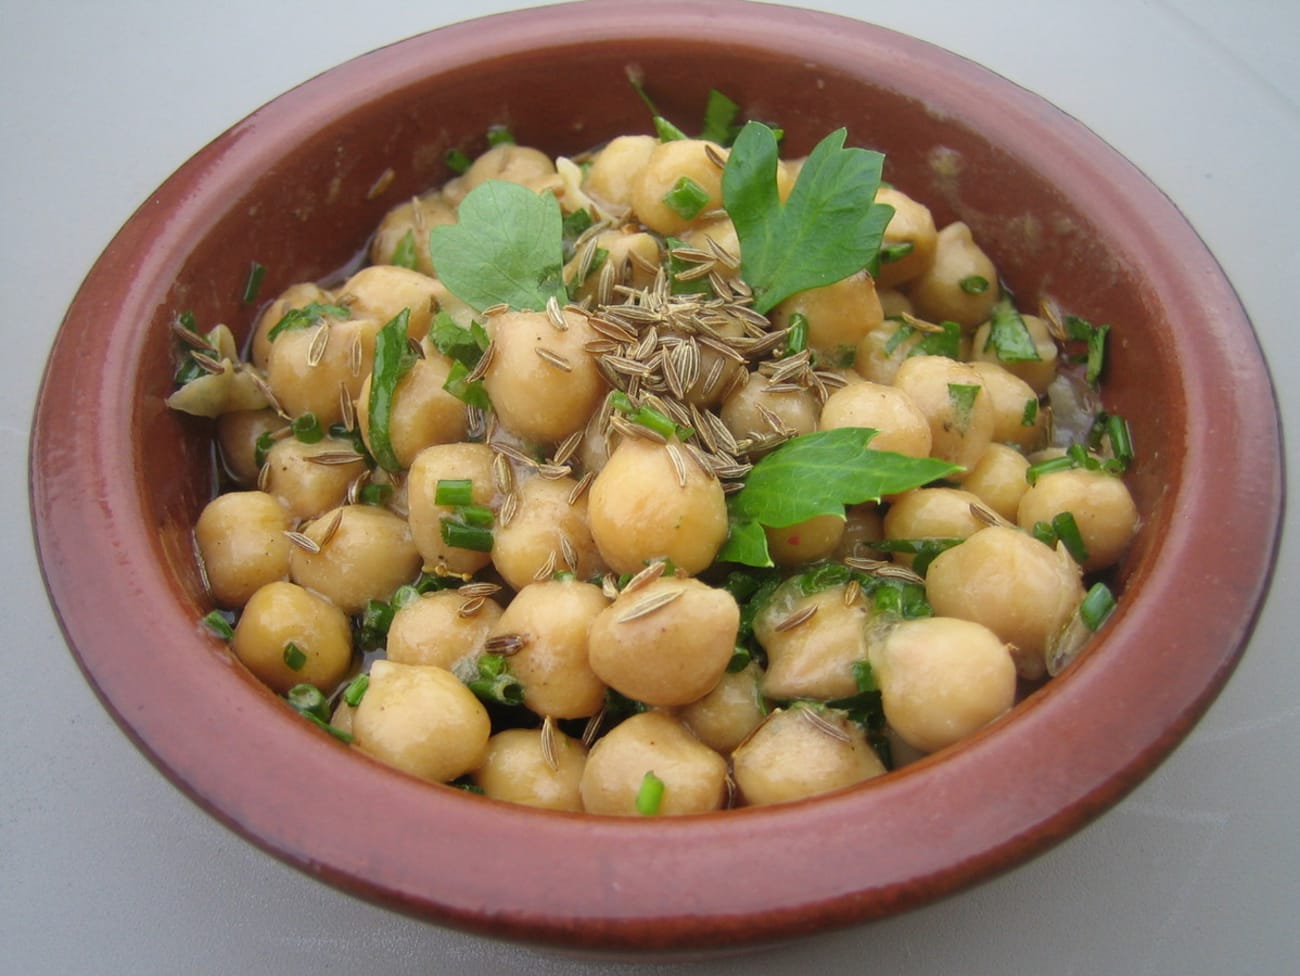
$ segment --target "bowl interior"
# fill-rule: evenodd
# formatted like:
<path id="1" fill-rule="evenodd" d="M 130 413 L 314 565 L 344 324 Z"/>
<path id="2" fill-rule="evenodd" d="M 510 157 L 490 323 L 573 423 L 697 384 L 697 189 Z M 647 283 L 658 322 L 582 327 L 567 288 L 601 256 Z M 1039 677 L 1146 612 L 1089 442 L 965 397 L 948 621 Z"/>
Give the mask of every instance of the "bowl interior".
<path id="1" fill-rule="evenodd" d="M 33 513 L 46 581 L 70 643 L 102 699 L 160 767 L 209 810 L 277 855 L 356 892 L 437 920 L 515 938 L 588 946 L 681 947 L 781 938 L 897 911 L 948 893 L 1043 850 L 1113 803 L 1179 741 L 1229 674 L 1266 584 L 1281 503 L 1275 416 L 1260 416 L 1228 390 L 1210 412 L 1200 390 L 1221 389 L 1224 369 L 1269 388 L 1248 323 L 1213 260 L 1173 207 L 1137 171 L 1069 118 L 985 70 L 907 37 L 823 15 L 736 3 L 637 6 L 597 3 L 530 11 L 449 28 L 361 57 L 284 95 L 206 147 L 138 211 L 92 271 L 67 318 L 49 365 L 32 444 Z M 240 300 L 253 261 L 266 267 L 260 297 L 355 265 L 371 231 L 391 206 L 445 179 L 446 150 L 481 151 L 487 125 L 505 123 L 523 144 L 572 155 L 623 132 L 650 131 L 650 116 L 626 78 L 634 65 L 661 111 L 687 130 L 698 123 L 710 87 L 736 98 L 746 114 L 784 127 L 786 155 L 802 154 L 831 129 L 846 125 L 850 142 L 886 153 L 886 178 L 930 205 L 938 223 L 966 220 L 1024 306 L 1048 295 L 1067 310 L 1113 326 L 1105 405 L 1129 419 L 1141 459 L 1130 480 L 1145 525 L 1116 577 L 1122 603 L 1104 638 L 1070 670 L 970 742 L 871 785 L 786 808 L 740 811 L 676 822 L 627 822 L 526 812 L 409 780 L 317 734 L 247 675 L 197 623 L 210 606 L 192 555 L 191 525 L 212 490 L 213 468 L 204 425 L 166 409 L 174 365 L 170 323 L 181 310 L 246 337 L 258 305 Z M 1186 581 L 1190 564 L 1213 586 L 1223 550 L 1238 553 L 1231 591 L 1213 621 Z M 1251 486 L 1191 478 L 1211 457 L 1264 467 Z M 1230 534 L 1206 515 L 1245 503 L 1263 514 L 1252 527 Z M 99 627 L 123 605 L 149 607 L 147 633 Z M 299 799 L 325 784 L 340 801 L 308 814 Z M 489 836 L 506 847 L 496 862 L 482 854 Z"/>

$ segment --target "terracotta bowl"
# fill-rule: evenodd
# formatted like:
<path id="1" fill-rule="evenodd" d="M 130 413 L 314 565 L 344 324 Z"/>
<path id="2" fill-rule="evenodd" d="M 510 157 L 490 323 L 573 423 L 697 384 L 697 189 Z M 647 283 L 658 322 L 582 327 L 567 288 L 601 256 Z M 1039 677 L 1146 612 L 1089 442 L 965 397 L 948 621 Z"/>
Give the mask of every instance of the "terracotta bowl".
<path id="1" fill-rule="evenodd" d="M 698 949 L 782 940 L 903 911 L 990 877 L 1059 842 L 1115 803 L 1180 742 L 1226 680 L 1243 648 L 1269 577 L 1281 507 L 1280 442 L 1269 380 L 1249 323 L 1219 267 L 1176 208 L 1129 163 L 1061 111 L 976 65 L 905 36 L 844 19 L 761 4 L 674 2 L 558 6 L 459 24 L 370 53 L 311 80 L 267 105 L 205 147 L 139 208 L 90 272 L 59 332 L 38 405 L 31 449 L 32 516 L 46 583 L 69 644 L 105 705 L 160 769 L 215 817 L 284 860 L 345 890 L 436 922 L 510 939 L 595 950 Z M 1130 478 L 1145 524 L 1115 579 L 1121 607 L 1088 653 L 991 727 L 957 747 L 861 787 L 790 805 L 679 819 L 620 819 L 540 813 L 429 785 L 390 770 L 318 732 L 253 679 L 198 622 L 211 607 L 194 560 L 190 528 L 214 481 L 206 428 L 165 408 L 173 367 L 172 316 L 189 309 L 205 327 L 223 321 L 245 336 L 256 310 L 240 300 L 252 260 L 267 267 L 262 296 L 349 264 L 388 207 L 443 179 L 446 149 L 478 150 L 487 124 L 508 123 L 522 143 L 571 154 L 624 131 L 649 131 L 649 117 L 625 77 L 638 64 L 666 116 L 698 120 L 710 86 L 736 97 L 749 115 L 784 125 L 792 155 L 844 124 L 852 141 L 887 153 L 886 178 L 929 203 L 939 221 L 967 220 L 1023 303 L 1049 293 L 1070 311 L 1114 326 L 1107 405 L 1130 419 L 1141 460 Z"/>

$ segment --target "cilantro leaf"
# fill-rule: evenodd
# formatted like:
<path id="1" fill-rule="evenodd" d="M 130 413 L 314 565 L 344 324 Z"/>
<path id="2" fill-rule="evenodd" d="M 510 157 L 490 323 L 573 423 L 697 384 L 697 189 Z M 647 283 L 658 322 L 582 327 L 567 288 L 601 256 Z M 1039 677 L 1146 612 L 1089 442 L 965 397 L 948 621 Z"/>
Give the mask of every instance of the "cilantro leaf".
<path id="1" fill-rule="evenodd" d="M 568 301 L 563 281 L 562 219 L 558 201 L 550 192 L 538 193 L 514 183 L 492 179 L 474 188 L 459 205 L 459 223 L 437 226 L 430 231 L 430 254 L 442 281 L 455 296 L 477 311 L 502 303 L 521 310 L 544 310 L 549 298 Z"/>
<path id="2" fill-rule="evenodd" d="M 723 171 L 723 204 L 735 226 L 741 246 L 743 276 L 755 293 L 754 308 L 765 313 L 789 295 L 833 283 L 876 263 L 885 227 L 894 211 L 888 205 L 874 203 L 883 164 L 882 154 L 858 148 L 844 148 L 846 129 L 839 129 L 826 136 L 807 158 L 788 200 L 783 204 L 777 190 L 778 141 L 769 127 L 751 120 L 741 130 Z"/>

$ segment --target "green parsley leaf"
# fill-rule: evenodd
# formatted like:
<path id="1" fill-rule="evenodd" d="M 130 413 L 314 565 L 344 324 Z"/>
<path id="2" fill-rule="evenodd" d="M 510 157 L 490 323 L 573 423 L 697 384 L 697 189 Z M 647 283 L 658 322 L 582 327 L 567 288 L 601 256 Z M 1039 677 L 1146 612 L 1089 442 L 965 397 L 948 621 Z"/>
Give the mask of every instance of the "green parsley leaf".
<path id="1" fill-rule="evenodd" d="M 392 448 L 389 429 L 396 388 L 400 380 L 416 361 L 408 346 L 409 309 L 405 308 L 376 333 L 373 370 L 368 402 L 369 414 L 369 431 L 372 453 L 377 463 L 387 471 L 399 471 L 401 466 Z"/>
<path id="2" fill-rule="evenodd" d="M 708 94 L 705 108 L 703 128 L 698 138 L 718 143 L 723 146 L 730 146 L 741 129 L 736 120 L 739 114 L 739 105 L 729 97 L 714 88 Z"/>
<path id="3" fill-rule="evenodd" d="M 416 269 L 418 264 L 418 254 L 413 229 L 408 229 L 396 246 L 390 259 L 392 265 L 412 270 Z"/>
<path id="4" fill-rule="evenodd" d="M 314 302 L 302 307 L 288 310 L 274 326 L 267 332 L 267 341 L 273 341 L 283 332 L 309 327 L 326 318 L 344 321 L 352 316 L 350 310 L 344 306 Z"/>
<path id="5" fill-rule="evenodd" d="M 754 308 L 764 314 L 789 295 L 836 282 L 877 262 L 882 235 L 894 209 L 874 202 L 883 163 L 882 154 L 858 148 L 844 148 L 847 131 L 840 128 L 823 139 L 808 156 L 788 200 L 783 205 L 777 190 L 778 143 L 774 132 L 764 124 L 750 121 L 742 129 L 727 160 L 722 181 L 724 206 L 736 227 L 742 254 L 742 275 L 754 290 Z"/>
<path id="6" fill-rule="evenodd" d="M 459 205 L 459 223 L 434 227 L 430 232 L 430 254 L 442 281 L 454 295 L 477 311 L 503 303 L 520 310 L 543 310 L 552 296 L 563 303 L 568 300 L 563 281 L 562 217 L 557 199 L 549 192 L 537 193 L 519 184 L 491 179 L 474 188 Z"/>
<path id="7" fill-rule="evenodd" d="M 1041 357 L 1025 322 L 1008 297 L 1004 296 L 993 306 L 990 322 L 990 330 L 984 345 L 985 350 L 992 350 L 1000 362 L 1009 363 L 1041 361 Z"/>

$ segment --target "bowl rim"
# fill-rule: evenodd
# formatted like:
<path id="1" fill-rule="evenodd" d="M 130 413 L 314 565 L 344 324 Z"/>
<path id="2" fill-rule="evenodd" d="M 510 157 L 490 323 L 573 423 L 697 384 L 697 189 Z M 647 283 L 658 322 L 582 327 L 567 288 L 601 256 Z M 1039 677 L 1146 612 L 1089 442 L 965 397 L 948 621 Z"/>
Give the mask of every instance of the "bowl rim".
<path id="1" fill-rule="evenodd" d="M 869 56 L 885 78 L 920 63 L 943 86 L 971 86 L 998 98 L 991 139 L 1046 167 L 1054 157 L 1081 160 L 1060 176 L 1067 197 L 1101 185 L 1116 247 L 1125 253 L 1177 253 L 1152 269 L 1152 296 L 1194 297 L 1202 314 L 1186 325 L 1200 337 L 1183 364 L 1186 388 L 1204 389 L 1227 368 L 1234 381 L 1215 398 L 1187 396 L 1187 450 L 1176 508 L 1253 511 L 1250 526 L 1177 520 L 1161 546 L 1161 560 L 1184 565 L 1193 550 L 1222 552 L 1222 567 L 1198 566 L 1197 583 L 1218 585 L 1214 608 L 1170 573 L 1148 575 L 1143 600 L 1163 611 L 1138 615 L 1121 603 L 1106 639 L 1191 648 L 1182 669 L 1169 669 L 1167 655 L 1120 661 L 1086 654 L 1050 687 L 957 748 L 861 787 L 784 806 L 662 821 L 545 813 L 488 801 L 398 774 L 315 732 L 251 679 L 184 611 L 182 593 L 163 567 L 130 560 L 125 540 L 151 529 L 139 495 L 141 449 L 130 437 L 141 405 L 121 402 L 145 339 L 141 333 L 188 244 L 215 221 L 231 189 L 265 171 L 280 149 L 279 132 L 307 133 L 412 80 L 491 56 L 631 36 L 642 24 L 617 3 L 600 0 L 522 10 L 443 27 L 352 59 L 279 96 L 216 138 L 172 175 L 126 223 L 89 272 L 62 323 L 42 379 L 28 452 L 31 516 L 44 582 L 67 643 L 105 707 L 154 764 L 208 812 L 276 856 L 347 891 L 440 923 L 516 940 L 593 948 L 679 950 L 781 940 L 914 908 L 1001 872 L 1052 846 L 1116 803 L 1174 749 L 1224 685 L 1243 650 L 1268 586 L 1281 525 L 1282 461 L 1276 398 L 1250 322 L 1220 267 L 1185 218 L 1139 170 L 1081 124 L 1003 77 L 927 42 L 835 15 L 737 0 L 700 4 L 668 0 L 649 4 L 665 38 L 713 26 L 721 16 L 740 19 L 736 43 L 758 45 L 775 23 L 798 50 L 818 50 L 817 64 L 835 68 Z M 388 826 L 378 843 L 366 816 L 296 816 L 250 781 L 309 790 L 346 770 L 350 798 Z M 97 621 L 114 619 L 120 607 L 171 594 L 132 647 L 109 646 Z M 985 792 L 985 772 L 1009 766 L 1042 790 L 1025 790 L 1014 807 Z M 163 702 L 139 689 L 131 673 L 143 665 L 157 670 L 177 693 Z M 971 813 L 960 820 L 919 817 L 933 795 Z M 483 851 L 483 834 L 530 838 L 530 845 Z M 1155 715 L 1127 689 L 1146 685 L 1164 689 Z M 215 739 L 231 760 L 216 770 L 203 760 Z M 1209 456 L 1207 437 L 1227 431 L 1230 453 Z M 1250 480 L 1196 476 L 1220 468 L 1255 472 Z M 187 704 L 199 693 L 219 709 L 195 715 Z M 204 642 L 201 655 L 176 655 L 176 642 Z M 1029 123 L 1049 123 L 1032 145 L 1023 131 Z M 1272 410 L 1262 409 L 1258 390 L 1269 391 Z M 233 726 L 220 712 L 249 717 Z"/>

